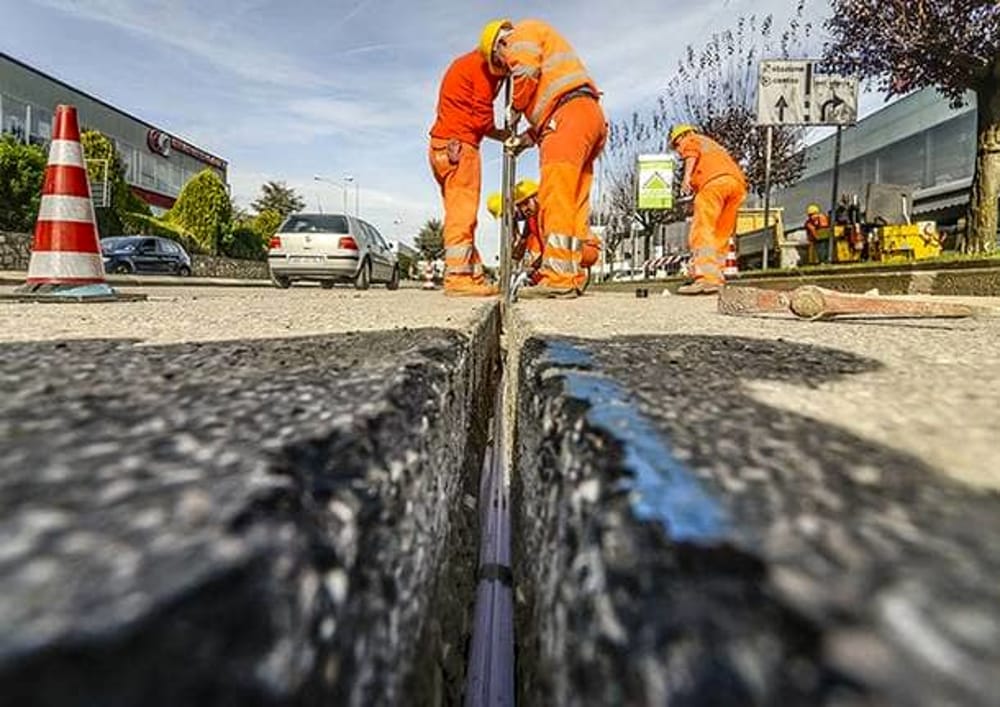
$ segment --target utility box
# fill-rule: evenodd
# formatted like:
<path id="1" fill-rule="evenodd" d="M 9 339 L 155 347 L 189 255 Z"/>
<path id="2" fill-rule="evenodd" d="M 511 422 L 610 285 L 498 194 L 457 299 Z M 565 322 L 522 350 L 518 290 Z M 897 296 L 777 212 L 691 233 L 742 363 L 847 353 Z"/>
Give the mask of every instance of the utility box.
<path id="1" fill-rule="evenodd" d="M 874 234 L 880 261 L 895 263 L 922 260 L 939 256 L 942 251 L 942 240 L 935 222 L 928 221 L 911 224 L 889 225 L 876 228 Z"/>

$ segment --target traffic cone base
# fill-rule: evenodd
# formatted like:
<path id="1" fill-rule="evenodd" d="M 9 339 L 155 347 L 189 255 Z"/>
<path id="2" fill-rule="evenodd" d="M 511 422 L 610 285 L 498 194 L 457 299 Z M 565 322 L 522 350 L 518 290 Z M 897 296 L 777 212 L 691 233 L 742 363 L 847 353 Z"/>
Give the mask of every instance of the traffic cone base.
<path id="1" fill-rule="evenodd" d="M 59 105 L 56 110 L 49 153 L 42 189 L 42 196 L 33 239 L 27 278 L 23 286 L 15 290 L 13 297 L 20 300 L 26 299 L 60 301 L 104 301 L 145 299 L 145 296 L 120 297 L 106 282 L 93 203 L 82 148 L 76 110 L 73 106 Z"/>

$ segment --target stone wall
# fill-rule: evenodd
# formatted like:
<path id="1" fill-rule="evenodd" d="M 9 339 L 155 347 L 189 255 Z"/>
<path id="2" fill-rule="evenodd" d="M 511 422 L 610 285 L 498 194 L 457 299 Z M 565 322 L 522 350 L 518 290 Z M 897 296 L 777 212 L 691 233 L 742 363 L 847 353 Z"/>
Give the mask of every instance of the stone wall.
<path id="1" fill-rule="evenodd" d="M 0 230 L 0 270 L 27 271 L 30 255 L 31 235 L 27 234 L 4 232 Z"/>
<path id="2" fill-rule="evenodd" d="M 265 280 L 269 278 L 269 273 L 267 263 L 263 261 L 240 260 L 216 256 L 198 255 L 192 255 L 193 275 L 199 277 L 236 279 L 258 279 Z"/>
<path id="3" fill-rule="evenodd" d="M 237 279 L 268 279 L 269 275 L 267 263 L 263 261 L 240 260 L 222 257 L 202 255 L 192 255 L 193 275 L 199 277 Z M 32 238 L 30 234 L 12 233 L 0 231 L 0 271 L 27 271 L 29 263 L 31 242 Z"/>

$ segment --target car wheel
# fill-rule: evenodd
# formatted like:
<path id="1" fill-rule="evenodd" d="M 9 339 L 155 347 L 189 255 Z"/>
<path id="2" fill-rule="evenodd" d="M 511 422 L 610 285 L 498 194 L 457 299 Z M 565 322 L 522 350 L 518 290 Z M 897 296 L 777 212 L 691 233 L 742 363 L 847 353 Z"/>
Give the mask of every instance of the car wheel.
<path id="1" fill-rule="evenodd" d="M 190 268 L 186 266 L 182 266 L 178 268 L 177 275 L 181 277 L 188 277 L 192 274 Z"/>
<path id="2" fill-rule="evenodd" d="M 368 290 L 370 286 L 370 265 L 366 260 L 359 269 L 354 281 L 355 288 L 359 290 Z"/>
<path id="3" fill-rule="evenodd" d="M 333 289 L 336 283 L 332 280 L 324 280 L 320 282 L 321 289 Z"/>
<path id="4" fill-rule="evenodd" d="M 391 277 L 386 286 L 388 290 L 398 290 L 400 286 L 400 274 L 398 266 L 394 268 Z"/>
<path id="5" fill-rule="evenodd" d="M 291 284 L 291 279 L 285 276 L 283 276 L 272 274 L 271 277 L 272 283 L 277 287 L 281 289 L 286 289 L 290 288 Z"/>
<path id="6" fill-rule="evenodd" d="M 114 274 L 130 274 L 132 271 L 132 269 L 127 263 L 121 262 L 112 266 L 111 271 Z"/>

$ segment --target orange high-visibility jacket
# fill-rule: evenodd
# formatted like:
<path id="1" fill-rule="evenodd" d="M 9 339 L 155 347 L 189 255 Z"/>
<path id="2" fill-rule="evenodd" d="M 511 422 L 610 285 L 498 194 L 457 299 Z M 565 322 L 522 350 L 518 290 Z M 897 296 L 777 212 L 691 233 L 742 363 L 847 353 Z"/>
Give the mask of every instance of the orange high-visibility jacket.
<path id="1" fill-rule="evenodd" d="M 560 98 L 571 91 L 587 86 L 597 97 L 598 93 L 596 86 L 570 44 L 548 24 L 539 20 L 524 20 L 517 23 L 507 39 L 514 90 L 513 107 L 524 115 L 535 129 L 544 126 L 554 111 Z"/>
<path id="2" fill-rule="evenodd" d="M 478 51 L 472 51 L 455 60 L 448 68 L 442 80 L 439 96 L 436 121 L 430 132 L 432 137 L 446 140 L 455 139 L 478 147 L 487 133 L 494 129 L 494 103 L 502 78 L 492 74 L 485 60 Z"/>
<path id="3" fill-rule="evenodd" d="M 677 151 L 684 160 L 691 158 L 695 159 L 694 171 L 691 176 L 691 186 L 695 192 L 699 191 L 705 184 L 721 176 L 732 176 L 746 185 L 746 178 L 739 166 L 726 150 L 718 143 L 707 136 L 695 133 L 689 133 L 680 138 L 677 145 Z"/>

